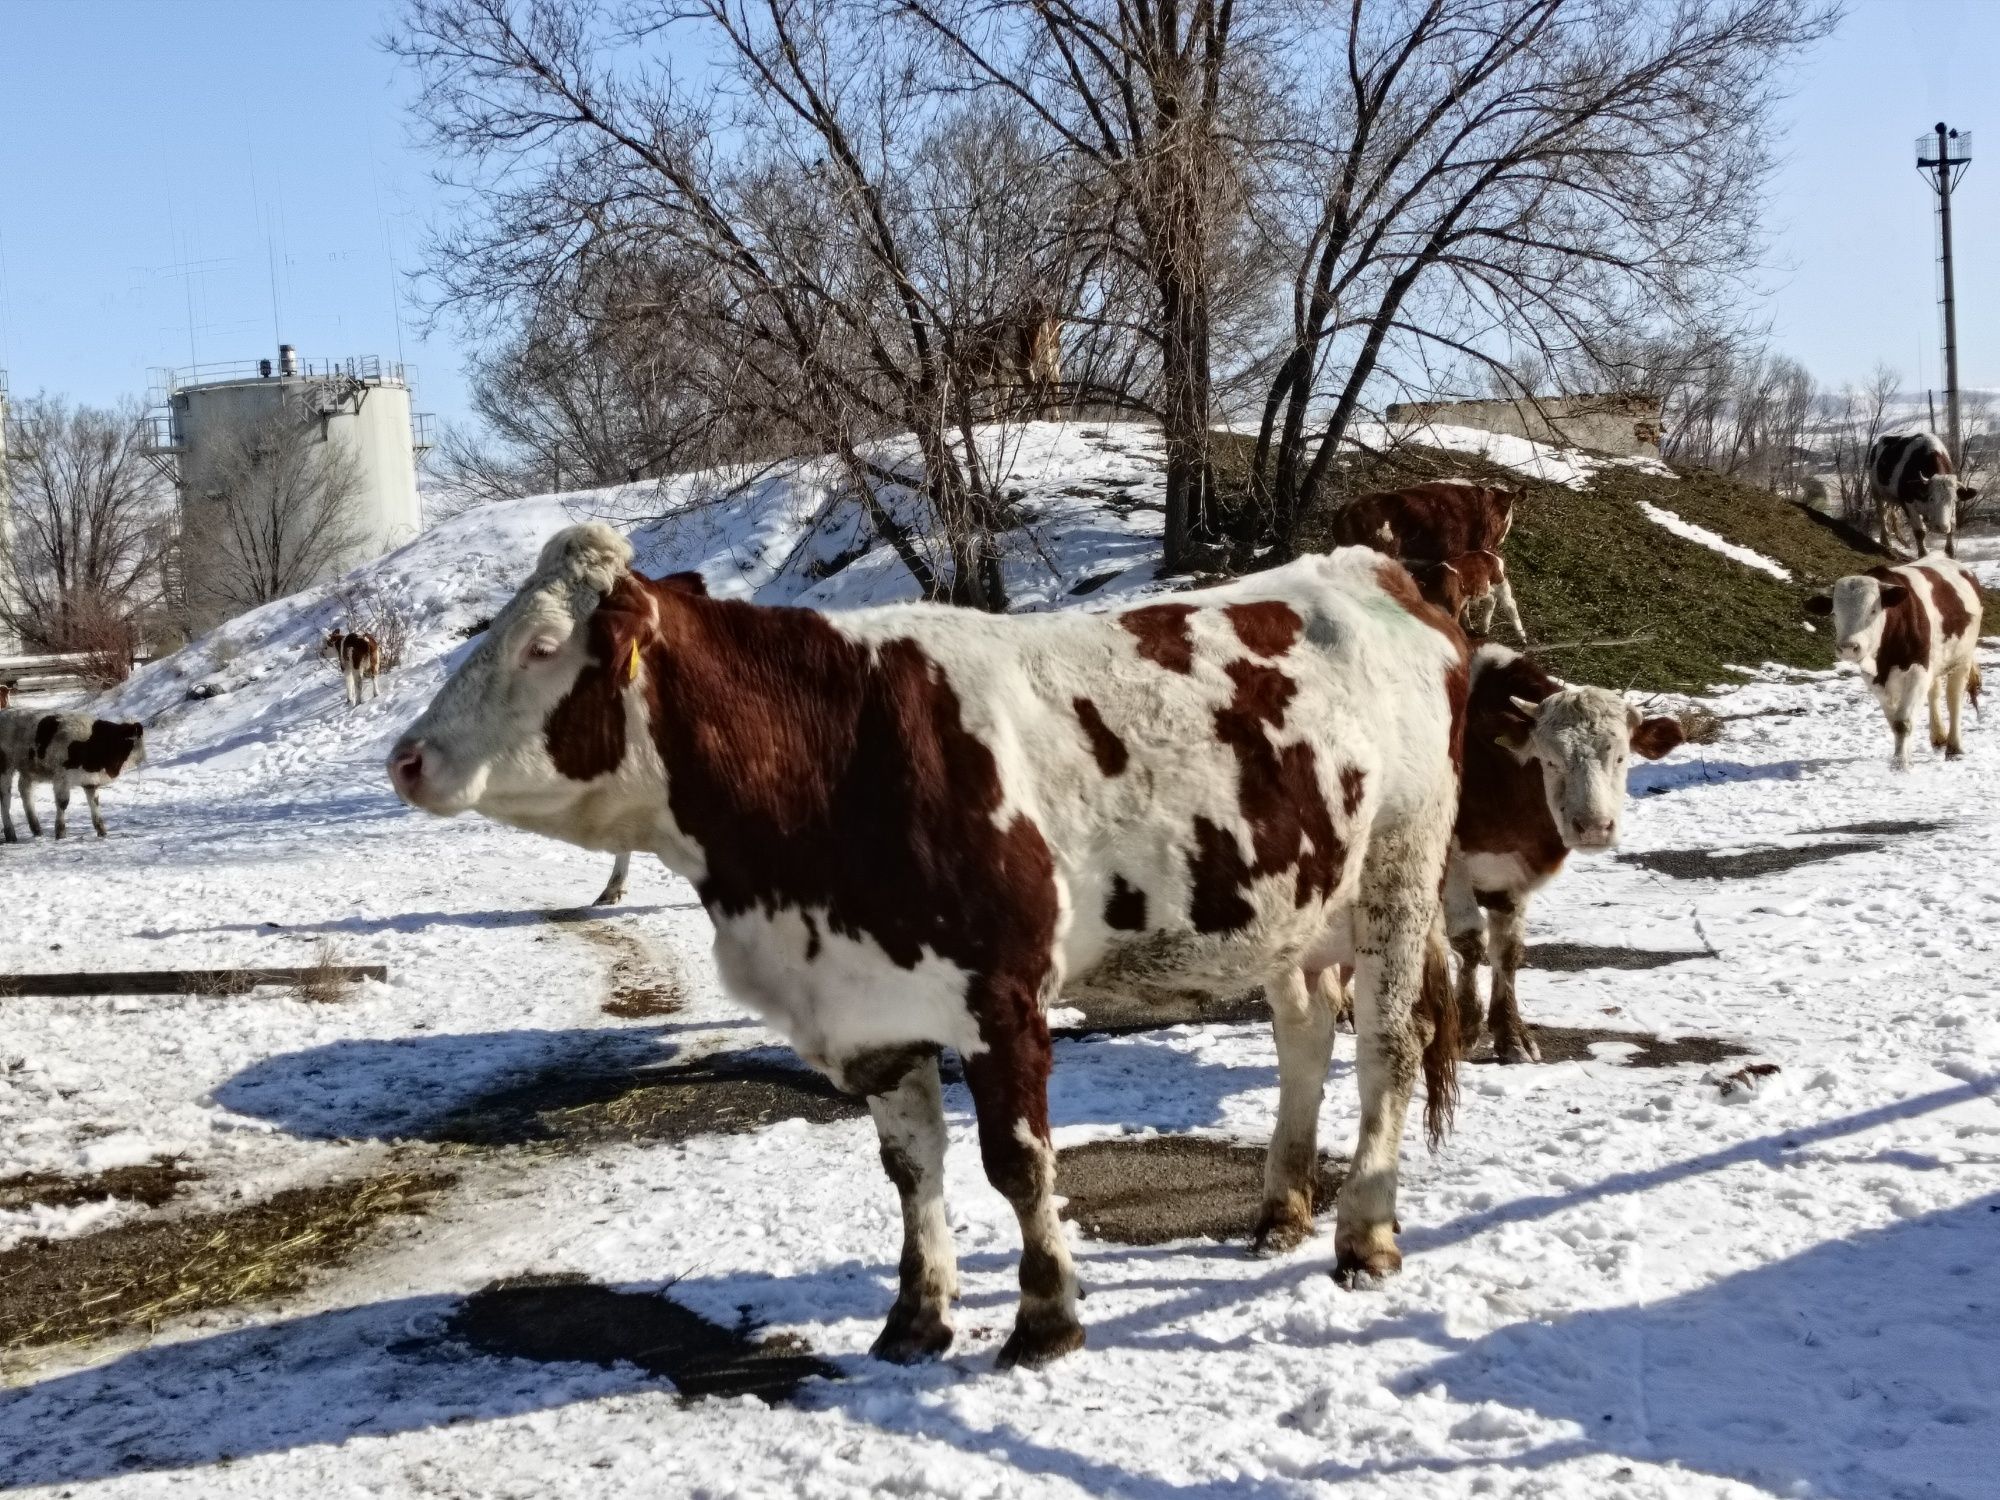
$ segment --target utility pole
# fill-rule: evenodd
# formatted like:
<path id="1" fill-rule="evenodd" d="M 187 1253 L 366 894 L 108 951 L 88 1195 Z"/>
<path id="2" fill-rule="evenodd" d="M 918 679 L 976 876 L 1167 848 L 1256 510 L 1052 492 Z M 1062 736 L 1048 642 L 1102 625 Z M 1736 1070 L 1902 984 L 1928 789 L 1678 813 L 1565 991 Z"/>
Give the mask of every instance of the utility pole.
<path id="1" fill-rule="evenodd" d="M 1947 444 L 1954 465 L 1963 466 L 1957 350 L 1951 208 L 1952 193 L 1971 161 L 1971 134 L 1947 129 L 1945 122 L 1938 122 L 1933 133 L 1917 139 L 1917 167 L 1931 183 L 1938 198 L 1941 284 L 1940 294 L 1947 407 Z"/>

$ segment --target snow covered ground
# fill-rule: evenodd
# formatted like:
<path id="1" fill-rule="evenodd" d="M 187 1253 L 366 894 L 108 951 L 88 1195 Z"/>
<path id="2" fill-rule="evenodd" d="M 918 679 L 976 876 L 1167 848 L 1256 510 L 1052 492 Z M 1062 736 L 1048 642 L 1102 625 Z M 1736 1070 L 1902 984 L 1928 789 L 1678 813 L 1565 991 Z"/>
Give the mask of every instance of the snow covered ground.
<path id="1" fill-rule="evenodd" d="M 551 530 L 626 495 L 502 507 L 456 521 L 370 570 L 421 622 L 409 662 L 352 714 L 309 645 L 339 606 L 314 595 L 272 607 L 131 683 L 121 705 L 155 722 L 151 767 L 105 797 L 112 838 L 1 849 L 0 971 L 309 962 L 321 943 L 391 975 L 331 1007 L 284 997 L 0 1001 L 0 1170 L 91 1170 L 173 1151 L 205 1175 L 184 1201 L 199 1208 L 366 1169 L 390 1152 L 459 1173 L 436 1209 L 301 1295 L 15 1364 L 0 1399 L 0 1487 L 48 1495 L 1529 1497 L 1990 1497 L 1999 1453 L 2000 1015 L 1993 997 L 2000 872 L 1991 799 L 2000 741 L 1974 730 L 1965 762 L 1889 772 L 1887 728 L 1854 677 L 1767 674 L 1717 698 L 1726 738 L 1635 770 L 1623 852 L 1794 848 L 1801 863 L 1748 878 L 1693 878 L 1617 859 L 1581 860 L 1533 907 L 1530 942 L 1707 954 L 1654 969 L 1525 970 L 1522 1005 L 1531 1023 L 1735 1039 L 1749 1055 L 1709 1067 L 1632 1068 L 1615 1042 L 1585 1061 L 1467 1069 L 1457 1133 L 1436 1157 L 1406 1143 L 1404 1276 L 1375 1294 L 1334 1287 L 1329 1235 L 1273 1261 L 1210 1242 L 1135 1248 L 1077 1238 L 1090 1348 L 1044 1372 L 993 1372 L 1016 1295 L 1013 1214 L 981 1178 L 966 1094 L 951 1088 L 950 1204 L 966 1283 L 956 1349 L 942 1365 L 903 1371 L 865 1357 L 894 1289 L 898 1214 L 865 1119 L 560 1153 L 449 1151 L 426 1142 L 437 1119 L 514 1077 L 636 1059 L 683 1060 L 769 1041 L 719 991 L 691 890 L 641 861 L 628 905 L 590 925 L 546 920 L 597 893 L 605 859 L 470 820 L 442 822 L 402 810 L 379 775 L 380 757 Z M 641 1372 L 475 1355 L 442 1332 L 462 1296 L 499 1276 L 557 1270 L 672 1297 L 726 1325 L 743 1313 L 801 1337 L 841 1370 L 775 1409 L 748 1398 L 688 1402 Z M 1211 1025 L 1059 1044 L 1052 1104 L 1061 1146 L 1133 1131 L 1192 1132 L 1262 1143 L 1276 1091 L 1265 1028 Z M 802 546 L 814 492 L 786 478 L 794 497 L 640 535 L 649 567 L 702 565 L 713 586 L 842 602 L 894 590 L 865 558 L 805 583 L 773 561 Z M 1040 586 L 1051 603 L 1079 578 L 1112 575 L 1096 598 L 1143 589 L 1145 509 L 1055 456 L 1022 483 L 1048 534 L 1081 533 Z M 603 1013 L 609 959 L 597 926 L 673 973 L 686 1004 L 671 1017 L 622 1021 Z M 83 1233 L 148 1211 L 120 1205 L 0 1215 L 0 1240 Z M 1321 1127 L 1332 1151 L 1353 1138 L 1352 1042 L 1342 1039 Z M 1144 454 L 1108 455 L 1077 435 L 1076 465 L 1129 463 L 1143 501 Z M 1722 1087 L 1749 1060 L 1778 1065 L 1752 1089 Z"/>

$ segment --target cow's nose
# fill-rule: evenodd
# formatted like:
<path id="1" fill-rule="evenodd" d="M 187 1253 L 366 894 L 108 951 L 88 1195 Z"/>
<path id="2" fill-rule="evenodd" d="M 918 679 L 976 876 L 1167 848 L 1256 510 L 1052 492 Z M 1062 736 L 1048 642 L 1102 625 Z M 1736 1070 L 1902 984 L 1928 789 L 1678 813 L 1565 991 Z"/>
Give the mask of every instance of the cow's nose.
<path id="1" fill-rule="evenodd" d="M 421 741 L 398 743 L 388 759 L 388 771 L 392 784 L 401 796 L 411 800 L 421 784 L 425 769 L 424 745 Z"/>
<path id="2" fill-rule="evenodd" d="M 1573 821 L 1573 839 L 1576 847 L 1587 849 L 1601 849 L 1609 847 L 1615 839 L 1616 821 L 1609 819 L 1594 820 L 1578 819 Z"/>

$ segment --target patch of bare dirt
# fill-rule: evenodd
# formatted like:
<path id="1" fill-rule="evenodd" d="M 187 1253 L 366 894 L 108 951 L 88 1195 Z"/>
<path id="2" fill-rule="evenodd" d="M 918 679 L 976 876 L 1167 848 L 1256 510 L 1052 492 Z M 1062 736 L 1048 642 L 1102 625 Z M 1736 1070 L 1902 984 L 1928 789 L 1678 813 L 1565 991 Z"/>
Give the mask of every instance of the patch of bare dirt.
<path id="1" fill-rule="evenodd" d="M 98 1338 L 129 1328 L 155 1328 L 169 1318 L 204 1309 L 259 1300 L 301 1289 L 314 1272 L 346 1260 L 382 1221 L 394 1215 L 420 1213 L 452 1179 L 444 1174 L 397 1172 L 287 1191 L 235 1208 L 149 1219 L 71 1238 L 30 1240 L 0 1254 L 0 1353 Z"/>
<path id="2" fill-rule="evenodd" d="M 1770 847 L 1725 852 L 1699 849 L 1667 850 L 1617 855 L 1617 860 L 1679 879 L 1750 879 L 1857 853 L 1874 851 L 1881 846 L 1868 840 L 1840 840 L 1792 848 Z"/>
<path id="3" fill-rule="evenodd" d="M 1056 1191 L 1068 1200 L 1062 1212 L 1091 1238 L 1139 1246 L 1191 1239 L 1249 1240 L 1263 1200 L 1265 1150 L 1204 1137 L 1154 1136 L 1107 1139 L 1062 1149 L 1058 1154 Z M 1315 1196 L 1321 1207 L 1332 1206 L 1345 1167 L 1321 1158 Z"/>
<path id="4" fill-rule="evenodd" d="M 600 951 L 608 963 L 607 995 L 601 1007 L 605 1013 L 623 1019 L 643 1019 L 671 1015 L 681 1010 L 685 1002 L 684 986 L 674 965 L 647 942 L 623 926 L 589 913 L 558 913 L 549 917 Z"/>
<path id="5" fill-rule="evenodd" d="M 865 1114 L 865 1102 L 840 1092 L 820 1074 L 755 1054 L 722 1054 L 688 1066 L 667 1065 L 596 1074 L 558 1070 L 501 1089 L 444 1122 L 432 1138 L 480 1146 L 535 1144 L 589 1146 L 603 1143 L 676 1142 L 707 1134 L 747 1133 L 787 1118 L 824 1124 Z"/>
<path id="6" fill-rule="evenodd" d="M 202 1174 L 183 1165 L 178 1157 L 166 1157 L 145 1163 L 113 1168 L 83 1177 L 49 1173 L 29 1173 L 0 1178 L 0 1210 L 21 1210 L 31 1207 L 67 1208 L 114 1199 L 139 1203 L 157 1209 L 171 1199 L 183 1184 L 200 1179 Z"/>
<path id="7" fill-rule="evenodd" d="M 1660 950 L 1567 943 L 1548 943 L 1528 945 L 1525 956 L 1527 967 L 1557 972 L 1578 972 L 1596 969 L 1645 970 L 1714 956 L 1705 950 Z"/>
<path id="8" fill-rule="evenodd" d="M 1656 1069 L 1688 1064 L 1709 1065 L 1731 1058 L 1749 1055 L 1749 1048 L 1714 1037 L 1690 1036 L 1666 1039 L 1651 1033 L 1605 1028 L 1529 1025 L 1544 1062 L 1591 1061 L 1596 1057 L 1591 1048 L 1596 1043 L 1630 1044 L 1637 1050 L 1613 1060 L 1631 1068 Z M 1490 1039 L 1485 1039 L 1468 1060 L 1474 1063 L 1494 1063 Z"/>
<path id="9" fill-rule="evenodd" d="M 1190 995 L 1159 1003 L 1126 995 L 1079 1002 L 1063 1002 L 1082 1012 L 1084 1019 L 1081 1023 L 1050 1028 L 1053 1037 L 1070 1039 L 1143 1033 L 1184 1025 L 1213 1024 L 1253 1024 L 1268 1021 L 1270 1012 L 1259 991 L 1226 998 Z"/>
<path id="10" fill-rule="evenodd" d="M 754 1326 L 722 1327 L 660 1295 L 622 1292 L 572 1276 L 522 1277 L 493 1283 L 468 1298 L 448 1325 L 451 1335 L 483 1353 L 546 1362 L 589 1363 L 605 1367 L 626 1363 L 671 1381 L 683 1398 L 753 1395 L 772 1405 L 791 1396 L 802 1382 L 813 1377 L 840 1378 L 837 1368 L 813 1355 L 803 1341 L 790 1334 L 758 1339 Z"/>

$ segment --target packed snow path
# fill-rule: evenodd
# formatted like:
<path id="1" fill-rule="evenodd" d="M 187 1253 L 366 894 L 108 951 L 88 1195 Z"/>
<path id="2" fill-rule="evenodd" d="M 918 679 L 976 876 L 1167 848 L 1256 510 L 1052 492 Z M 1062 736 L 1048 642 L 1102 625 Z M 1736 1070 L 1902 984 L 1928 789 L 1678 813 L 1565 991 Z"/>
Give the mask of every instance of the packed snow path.
<path id="1" fill-rule="evenodd" d="M 0 934 L 0 972 L 310 962 L 322 943 L 393 976 L 332 1007 L 281 997 L 0 1001 L 0 1170 L 95 1170 L 175 1152 L 204 1175 L 175 1206 L 208 1207 L 365 1169 L 396 1149 L 459 1172 L 458 1187 L 299 1298 L 199 1315 L 144 1338 L 17 1359 L 0 1402 L 0 1486 L 88 1495 L 1284 1496 L 1990 1496 L 2000 1340 L 2000 1030 L 1991 981 L 2000 880 L 1991 798 L 2000 742 L 1974 728 L 1966 761 L 1892 775 L 1880 712 L 1851 676 L 1759 681 L 1722 697 L 1725 741 L 1636 771 L 1624 851 L 1795 849 L 1702 879 L 1687 862 L 1579 861 L 1534 907 L 1531 942 L 1710 955 L 1653 967 L 1523 971 L 1530 1024 L 1734 1039 L 1750 1054 L 1712 1067 L 1629 1068 L 1616 1044 L 1587 1061 L 1467 1069 L 1457 1133 L 1436 1158 L 1406 1144 L 1405 1274 L 1378 1294 L 1341 1293 L 1329 1279 L 1330 1233 L 1277 1261 L 1205 1241 L 1136 1248 L 1078 1238 L 1090 1348 L 1042 1373 L 992 1371 L 1016 1289 L 1013 1213 L 982 1181 L 966 1096 L 954 1088 L 950 1199 L 966 1286 L 953 1356 L 929 1369 L 896 1370 L 864 1354 L 893 1295 L 899 1217 L 865 1118 L 568 1153 L 460 1151 L 428 1142 L 440 1118 L 526 1075 L 769 1045 L 717 989 L 693 893 L 641 859 L 628 906 L 602 920 L 671 968 L 684 1005 L 656 1020 L 606 1015 L 614 955 L 548 915 L 594 896 L 609 861 L 470 820 L 443 823 L 399 809 L 380 778 L 379 756 L 438 680 L 440 646 L 350 716 L 332 671 L 238 660 L 235 691 L 162 731 L 143 777 L 106 795 L 112 838 L 0 849 L 12 920 Z M 446 1325 L 467 1292 L 520 1272 L 570 1272 L 797 1335 L 842 1371 L 775 1409 L 750 1398 L 681 1403 L 667 1382 L 631 1369 L 493 1359 L 451 1340 Z M 1276 1091 L 1266 1028 L 1222 1024 L 1059 1043 L 1052 1105 L 1060 1145 L 1148 1130 L 1263 1140 Z M 163 1210 L 106 1206 L 0 1215 L 0 1236 L 74 1235 Z M 1342 1041 L 1321 1132 L 1335 1153 L 1352 1141 L 1351 1042 Z M 1721 1086 L 1746 1061 L 1777 1064 L 1750 1089 Z M 513 574 L 467 565 L 487 597 Z M 301 643 L 326 622 L 298 612 Z"/>

